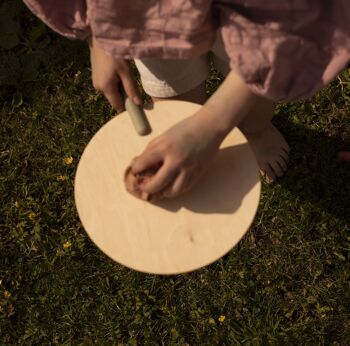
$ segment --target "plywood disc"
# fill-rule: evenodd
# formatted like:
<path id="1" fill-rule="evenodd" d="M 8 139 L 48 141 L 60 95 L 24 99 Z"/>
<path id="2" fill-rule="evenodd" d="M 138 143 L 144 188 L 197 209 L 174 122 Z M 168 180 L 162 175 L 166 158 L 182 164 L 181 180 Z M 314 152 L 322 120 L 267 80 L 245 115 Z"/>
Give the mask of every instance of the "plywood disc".
<path id="1" fill-rule="evenodd" d="M 241 238 L 249 228 L 257 209 L 260 193 L 260 183 L 257 164 L 250 148 L 245 138 L 237 128 L 231 132 L 223 142 L 216 158 L 208 171 L 191 191 L 174 199 L 161 201 L 153 204 L 136 199 L 126 191 L 123 180 L 125 170 L 133 158 L 142 152 L 150 140 L 161 134 L 171 126 L 198 110 L 198 105 L 180 101 L 163 101 L 155 104 L 153 109 L 145 111 L 153 130 L 149 136 L 141 137 L 136 134 L 127 113 L 123 113 L 112 119 L 97 132 L 85 149 L 78 166 L 75 182 L 75 197 L 77 209 L 84 228 L 94 243 L 107 255 L 120 264 L 139 271 L 158 274 L 173 274 L 189 272 L 214 262 L 228 252 Z"/>

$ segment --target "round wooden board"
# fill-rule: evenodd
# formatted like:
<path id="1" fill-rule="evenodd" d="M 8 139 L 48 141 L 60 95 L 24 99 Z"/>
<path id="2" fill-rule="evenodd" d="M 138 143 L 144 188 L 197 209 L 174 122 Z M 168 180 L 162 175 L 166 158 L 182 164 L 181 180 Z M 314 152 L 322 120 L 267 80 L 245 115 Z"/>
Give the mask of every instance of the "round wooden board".
<path id="1" fill-rule="evenodd" d="M 125 170 L 133 158 L 142 152 L 150 140 L 161 134 L 172 125 L 191 115 L 199 109 L 200 105 L 179 101 L 162 101 L 155 104 L 153 109 L 145 111 L 153 130 L 150 135 L 143 137 L 138 136 L 132 126 L 129 115 L 125 112 L 112 119 L 97 132 L 85 149 L 78 166 L 75 181 L 75 200 L 79 216 L 84 227 L 93 242 L 107 255 L 120 264 L 142 272 L 158 274 L 176 274 L 192 271 L 216 261 L 233 248 L 239 241 L 251 225 L 258 206 L 260 194 L 260 182 L 257 163 L 245 138 L 237 128 L 231 132 L 224 141 L 215 160 L 208 171 L 191 191 L 174 199 L 160 201 L 154 204 L 136 199 L 126 191 L 123 179 Z"/>

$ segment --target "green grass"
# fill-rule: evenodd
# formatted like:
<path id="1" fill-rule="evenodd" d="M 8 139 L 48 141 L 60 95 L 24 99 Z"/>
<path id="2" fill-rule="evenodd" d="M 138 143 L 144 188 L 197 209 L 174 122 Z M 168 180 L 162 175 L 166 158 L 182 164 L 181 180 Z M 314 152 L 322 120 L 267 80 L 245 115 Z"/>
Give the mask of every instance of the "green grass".
<path id="1" fill-rule="evenodd" d="M 91 86 L 87 49 L 83 43 L 65 41 L 45 29 L 34 42 L 1 50 L 1 65 L 8 63 L 10 54 L 20 57 L 39 51 L 42 56 L 34 77 L 25 82 L 18 74 L 14 82 L 3 82 L 0 94 L 1 106 L 0 221 L 0 345 L 316 345 L 350 345 L 350 164 L 338 162 L 336 152 L 350 147 L 350 71 L 345 71 L 328 87 L 310 100 L 277 106 L 275 121 L 293 148 L 288 174 L 276 184 L 263 187 L 261 202 L 254 224 L 239 245 L 221 260 L 206 268 L 190 274 L 168 277 L 152 276 L 131 271 L 116 264 L 99 251 L 88 238 L 79 221 L 73 199 L 73 180 L 77 164 L 84 148 L 93 134 L 114 115 L 108 104 Z M 20 42 L 26 42 L 27 34 L 40 27 L 40 23 L 24 10 L 20 14 Z M 208 91 L 212 92 L 219 83 L 218 77 L 213 73 L 208 83 Z M 71 155 L 74 159 L 70 166 L 63 160 Z M 64 249 L 65 242 L 71 242 L 71 247 Z"/>

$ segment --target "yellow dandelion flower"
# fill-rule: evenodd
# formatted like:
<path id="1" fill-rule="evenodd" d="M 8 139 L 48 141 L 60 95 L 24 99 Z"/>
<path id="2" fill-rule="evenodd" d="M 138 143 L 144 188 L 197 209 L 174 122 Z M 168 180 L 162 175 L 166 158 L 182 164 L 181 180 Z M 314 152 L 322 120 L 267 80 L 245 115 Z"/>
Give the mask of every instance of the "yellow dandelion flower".
<path id="1" fill-rule="evenodd" d="M 69 249 L 72 245 L 73 244 L 69 241 L 68 241 L 64 243 L 63 246 L 64 249 Z"/>
<path id="2" fill-rule="evenodd" d="M 31 221 L 35 220 L 37 218 L 37 214 L 35 212 L 31 211 L 30 213 L 29 211 L 28 217 Z"/>
<path id="3" fill-rule="evenodd" d="M 68 166 L 72 164 L 73 162 L 73 157 L 71 156 L 67 156 L 69 157 L 65 157 L 64 160 L 65 164 Z"/>
<path id="4" fill-rule="evenodd" d="M 5 299 L 9 299 L 11 297 L 11 293 L 9 291 L 5 290 L 3 294 Z"/>
<path id="5" fill-rule="evenodd" d="M 209 318 L 209 324 L 215 325 L 213 324 L 215 324 L 215 320 L 213 318 Z"/>
<path id="6" fill-rule="evenodd" d="M 68 180 L 68 176 L 66 175 L 59 175 L 57 178 L 58 181 L 64 181 Z"/>
<path id="7" fill-rule="evenodd" d="M 20 208 L 20 205 L 18 201 L 15 201 L 14 205 L 17 209 Z"/>
<path id="8" fill-rule="evenodd" d="M 224 322 L 226 317 L 222 315 L 220 315 L 220 317 L 218 319 L 219 322 L 222 323 Z"/>

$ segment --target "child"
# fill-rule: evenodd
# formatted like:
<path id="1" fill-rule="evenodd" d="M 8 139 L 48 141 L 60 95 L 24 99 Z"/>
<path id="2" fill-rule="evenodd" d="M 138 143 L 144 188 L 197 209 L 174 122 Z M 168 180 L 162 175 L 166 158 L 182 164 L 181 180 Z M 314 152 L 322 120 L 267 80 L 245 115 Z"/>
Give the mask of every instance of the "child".
<path id="1" fill-rule="evenodd" d="M 263 176 L 270 182 L 283 175 L 287 167 L 289 147 L 282 135 L 271 123 L 274 101 L 287 101 L 311 96 L 335 77 L 350 60 L 350 5 L 348 0 L 327 1 L 313 0 L 282 1 L 276 0 L 152 0 L 106 1 L 88 0 L 65 0 L 58 3 L 51 0 L 24 0 L 31 10 L 56 31 L 68 37 L 88 40 L 90 45 L 93 85 L 102 92 L 117 111 L 122 109 L 123 103 L 118 90 L 118 82 L 122 83 L 127 95 L 136 103 L 141 104 L 141 99 L 125 59 L 134 58 L 145 90 L 155 101 L 166 98 L 187 100 L 204 104 L 197 113 L 177 124 L 151 142 L 140 156 L 134 159 L 131 165 L 131 172 L 136 175 L 161 163 L 161 167 L 154 176 L 141 186 L 141 190 L 148 194 L 160 193 L 166 197 L 173 197 L 189 189 L 209 165 L 225 136 L 237 125 L 246 136 L 256 156 Z M 209 49 L 213 51 L 217 67 L 226 79 L 210 99 L 206 100 L 205 81 L 208 71 L 207 53 Z"/>

